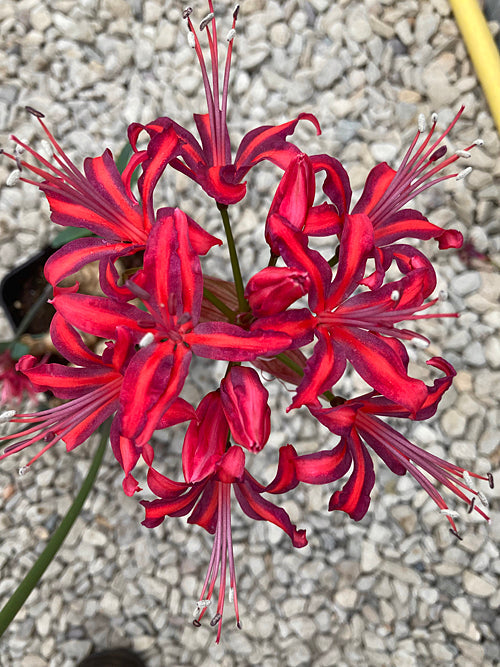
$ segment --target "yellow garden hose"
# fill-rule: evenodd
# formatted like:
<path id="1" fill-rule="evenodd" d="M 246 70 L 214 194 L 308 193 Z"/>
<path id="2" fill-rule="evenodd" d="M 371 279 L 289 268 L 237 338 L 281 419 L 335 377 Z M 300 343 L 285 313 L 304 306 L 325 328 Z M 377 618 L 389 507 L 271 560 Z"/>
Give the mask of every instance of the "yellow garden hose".
<path id="1" fill-rule="evenodd" d="M 457 24 L 461 32 L 475 70 L 482 87 L 498 130 L 500 133 L 500 55 L 477 0 L 450 0 L 450 4 L 453 10 Z"/>

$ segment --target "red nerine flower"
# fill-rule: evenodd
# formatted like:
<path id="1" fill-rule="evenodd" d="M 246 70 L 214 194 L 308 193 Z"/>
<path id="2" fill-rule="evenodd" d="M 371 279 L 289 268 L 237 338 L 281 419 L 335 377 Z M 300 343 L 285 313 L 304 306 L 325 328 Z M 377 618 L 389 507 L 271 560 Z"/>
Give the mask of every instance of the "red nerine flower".
<path id="1" fill-rule="evenodd" d="M 185 9 L 184 16 L 188 25 L 190 40 L 196 52 L 201 68 L 208 110 L 207 114 L 193 114 L 201 141 L 201 145 L 191 133 L 168 117 L 161 117 L 146 125 L 135 123 L 129 127 L 129 140 L 136 153 L 138 162 L 144 161 L 142 179 L 147 180 L 150 167 L 158 162 L 167 163 L 196 182 L 221 205 L 235 204 L 245 196 L 246 186 L 242 181 L 250 169 L 260 161 L 267 159 L 284 170 L 293 156 L 299 153 L 298 148 L 285 140 L 294 131 L 300 119 L 312 121 L 319 135 L 320 129 L 317 119 L 310 113 L 302 113 L 294 120 L 278 126 L 265 126 L 252 130 L 243 137 L 233 162 L 226 119 L 230 66 L 239 5 L 234 9 L 232 27 L 227 36 L 228 45 L 222 90 L 219 81 L 217 32 L 212 0 L 208 0 L 210 14 L 200 23 L 200 30 L 206 30 L 211 58 L 211 82 L 199 40 L 191 20 L 191 8 Z M 173 132 L 179 139 L 179 155 L 173 158 L 168 149 L 164 150 L 164 135 Z M 151 138 L 146 151 L 137 150 L 137 139 L 144 129 Z"/>
<path id="2" fill-rule="evenodd" d="M 8 349 L 0 355 L 0 406 L 3 408 L 9 406 L 19 405 L 26 396 L 30 398 L 35 398 L 37 393 L 30 381 L 25 375 L 16 369 L 17 362 L 12 357 L 10 350 Z"/>
<path id="3" fill-rule="evenodd" d="M 199 323 L 203 286 L 200 262 L 190 242 L 187 216 L 177 208 L 169 217 L 158 221 L 151 230 L 144 257 L 144 268 L 127 284 L 132 295 L 141 299 L 147 312 L 133 305 L 111 298 L 89 296 L 70 292 L 57 293 L 52 302 L 59 313 L 79 329 L 106 339 L 114 338 L 117 325 L 129 330 L 140 349 L 131 358 L 126 370 L 120 397 L 120 448 L 124 462 L 130 460 L 135 465 L 138 450 L 148 442 L 160 419 L 180 394 L 187 375 L 192 354 L 210 358 L 237 362 L 251 360 L 259 356 L 272 356 L 288 348 L 292 342 L 286 334 L 256 331 L 249 332 L 236 325 L 225 322 L 209 322 Z"/>
<path id="4" fill-rule="evenodd" d="M 469 504 L 469 511 L 476 510 L 483 518 L 488 519 L 487 515 L 474 502 L 476 497 L 482 497 L 482 493 L 472 488 L 472 478 L 487 480 L 492 484 L 492 475 L 482 476 L 469 472 L 414 445 L 378 416 L 384 416 L 422 420 L 427 419 L 434 415 L 443 394 L 451 385 L 455 372 L 452 366 L 442 358 L 432 358 L 426 363 L 443 371 L 445 376 L 436 380 L 429 389 L 427 398 L 414 415 L 402 404 L 394 402 L 373 392 L 344 402 L 340 405 L 330 408 L 310 408 L 311 413 L 332 432 L 340 436 L 340 443 L 332 450 L 297 457 L 295 464 L 297 478 L 301 481 L 316 484 L 323 484 L 340 478 L 353 466 L 348 481 L 340 491 L 336 491 L 330 499 L 329 510 L 342 510 L 358 521 L 364 516 L 370 503 L 370 493 L 375 480 L 372 461 L 366 444 L 378 455 L 395 474 L 402 475 L 408 471 L 436 503 L 451 525 L 453 534 L 459 537 L 454 519 L 457 514 L 451 510 L 428 476 L 433 478 Z"/>
<path id="5" fill-rule="evenodd" d="M 228 439 L 229 428 L 219 390 L 206 395 L 196 411 L 197 419 L 190 424 L 185 436 L 182 459 L 185 482 L 176 482 L 160 474 L 153 466 L 153 449 L 148 445 L 144 446 L 143 455 L 149 467 L 148 486 L 159 499 L 151 501 L 140 501 L 146 510 L 145 526 L 154 527 L 160 524 L 166 516 L 183 516 L 190 514 L 188 522 L 198 524 L 214 535 L 214 544 L 207 574 L 199 600 L 196 605 L 194 625 L 199 626 L 202 618 L 211 604 L 214 589 L 219 577 L 219 594 L 216 612 L 209 624 L 218 626 L 217 643 L 220 638 L 226 586 L 226 573 L 229 565 L 230 600 L 234 603 L 237 624 L 240 628 L 231 531 L 231 490 L 233 490 L 241 509 L 252 519 L 269 521 L 280 527 L 290 538 L 294 546 L 303 548 L 307 543 L 304 530 L 297 530 L 284 510 L 274 505 L 263 497 L 264 493 L 283 493 L 295 487 L 298 483 L 295 476 L 293 460 L 296 455 L 295 450 L 289 445 L 280 449 L 278 469 L 274 480 L 266 486 L 261 485 L 245 468 L 245 452 L 240 446 L 230 446 Z"/>
<path id="6" fill-rule="evenodd" d="M 412 270 L 400 280 L 385 285 L 373 291 L 353 295 L 363 278 L 367 258 L 373 246 L 373 231 L 369 218 L 364 215 L 348 216 L 344 224 L 336 274 L 333 278 L 331 267 L 321 255 L 307 246 L 307 236 L 293 228 L 282 218 L 275 227 L 271 221 L 273 237 L 282 257 L 289 267 L 306 273 L 309 279 L 309 309 L 293 309 L 257 320 L 256 325 L 261 329 L 287 332 L 298 347 L 310 342 L 314 334 L 317 340 L 313 353 L 304 369 L 304 375 L 291 406 L 319 405 L 318 397 L 333 386 L 343 374 L 348 360 L 364 380 L 387 398 L 401 403 L 413 412 L 421 406 L 427 395 L 425 384 L 408 376 L 405 361 L 405 347 L 396 339 L 424 338 L 408 330 L 395 328 L 395 324 L 403 320 L 429 317 L 417 313 L 433 304 L 424 302 L 435 287 L 435 276 L 431 264 L 419 253 L 412 258 Z"/>
<path id="7" fill-rule="evenodd" d="M 442 170 L 459 159 L 471 157 L 469 151 L 475 146 L 482 145 L 482 140 L 478 141 L 446 158 L 447 147 L 442 143 L 458 120 L 464 109 L 463 105 L 451 123 L 437 139 L 433 140 L 438 115 L 433 114 L 431 128 L 419 146 L 418 142 L 425 130 L 425 117 L 420 115 L 418 130 L 398 169 L 394 170 L 385 163 L 378 164 L 369 174 L 361 197 L 350 213 L 351 190 L 347 174 L 340 163 L 327 156 L 312 156 L 310 160 L 313 170 L 325 169 L 327 176 L 323 185 L 323 190 L 337 210 L 332 213 L 330 206 L 326 215 L 311 215 L 304 223 L 302 230 L 309 236 L 319 236 L 338 234 L 348 217 L 360 215 L 369 216 L 374 232 L 374 249 L 371 254 L 375 260 L 376 271 L 362 282 L 372 288 L 381 285 L 386 270 L 397 252 L 401 255 L 407 248 L 414 255 L 417 251 L 410 246 L 392 245 L 403 238 L 437 239 L 440 248 L 460 248 L 463 241 L 462 234 L 455 230 L 445 230 L 433 224 L 418 210 L 402 208 L 418 195 L 438 183 L 451 178 L 461 179 L 470 172 L 470 168 L 450 174 L 442 174 Z"/>
<path id="8" fill-rule="evenodd" d="M 55 285 L 90 262 L 98 260 L 108 261 L 144 250 L 148 236 L 155 221 L 171 215 L 173 208 L 160 208 L 155 215 L 153 207 L 153 193 L 154 187 L 166 164 L 178 152 L 179 140 L 172 130 L 165 131 L 156 142 L 157 148 L 161 145 L 162 159 L 151 161 L 148 167 L 148 177 L 141 180 L 139 184 L 140 204 L 130 189 L 132 174 L 146 155 L 134 153 L 121 175 L 108 148 L 101 157 L 86 158 L 84 162 L 84 173 L 80 172 L 57 142 L 43 121 L 44 115 L 29 106 L 25 108 L 36 117 L 50 142 L 49 146 L 53 152 L 51 160 L 45 158 L 15 136 L 11 137 L 19 147 L 27 151 L 36 159 L 40 166 L 30 164 L 17 155 L 4 154 L 16 162 L 19 172 L 19 180 L 38 186 L 44 193 L 50 206 L 52 222 L 64 226 L 80 227 L 99 237 L 81 238 L 69 242 L 51 256 L 45 266 L 45 276 L 51 284 Z M 187 216 L 190 241 L 198 254 L 206 254 L 211 247 L 222 242 L 206 232 L 191 218 Z M 31 172 L 43 179 L 40 183 L 23 176 L 23 172 Z"/>

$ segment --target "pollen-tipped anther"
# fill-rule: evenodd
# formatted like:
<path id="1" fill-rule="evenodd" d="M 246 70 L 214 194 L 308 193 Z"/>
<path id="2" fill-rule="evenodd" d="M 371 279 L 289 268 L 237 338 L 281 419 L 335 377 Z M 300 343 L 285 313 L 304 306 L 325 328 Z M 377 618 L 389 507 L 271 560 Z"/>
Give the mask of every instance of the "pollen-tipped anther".
<path id="1" fill-rule="evenodd" d="M 184 19 L 188 19 L 193 10 L 192 7 L 189 6 L 185 8 L 182 13 L 182 18 Z"/>
<path id="2" fill-rule="evenodd" d="M 240 7 L 240 5 L 238 4 L 236 4 L 233 10 L 232 15 L 234 20 L 236 20 L 237 19 Z"/>
<path id="3" fill-rule="evenodd" d="M 45 115 L 41 112 L 30 106 L 25 106 L 25 110 L 32 115 L 38 118 L 45 118 Z"/>
<path id="4" fill-rule="evenodd" d="M 197 627 L 201 627 L 201 624 L 199 620 L 195 619 L 193 621 L 193 626 Z"/>
<path id="5" fill-rule="evenodd" d="M 202 31 L 204 30 L 215 17 L 215 14 L 212 12 L 206 16 L 202 19 L 199 25 L 199 30 Z"/>
<path id="6" fill-rule="evenodd" d="M 189 46 L 194 49 L 196 48 L 196 41 L 194 35 L 190 30 L 187 35 L 188 41 Z"/>
<path id="7" fill-rule="evenodd" d="M 141 339 L 139 342 L 139 347 L 142 348 L 146 347 L 151 344 L 154 340 L 154 334 L 151 332 L 147 332 Z"/>
<path id="8" fill-rule="evenodd" d="M 426 121 L 424 114 L 419 114 L 418 119 L 418 131 L 421 133 L 425 132 L 427 126 Z"/>
<path id="9" fill-rule="evenodd" d="M 8 422 L 16 415 L 16 411 L 14 410 L 7 410 L 9 411 L 5 411 L 0 414 L 0 423 L 4 423 Z"/>
<path id="10" fill-rule="evenodd" d="M 473 142 L 475 146 L 476 146 L 480 147 L 484 145 L 484 140 L 483 140 L 479 138 Z"/>
<path id="11" fill-rule="evenodd" d="M 27 465 L 20 467 L 18 473 L 20 476 L 24 476 L 30 472 L 30 467 Z"/>
<path id="12" fill-rule="evenodd" d="M 437 123 L 438 118 L 438 114 L 435 112 L 434 111 L 431 115 L 431 119 L 432 123 Z"/>
<path id="13" fill-rule="evenodd" d="M 234 38 L 236 34 L 236 30 L 233 28 L 229 30 L 226 37 L 226 41 L 231 42 Z"/>
<path id="14" fill-rule="evenodd" d="M 460 514 L 456 511 L 448 508 L 443 508 L 445 509 L 440 509 L 440 513 L 448 517 L 453 518 L 459 518 Z"/>
<path id="15" fill-rule="evenodd" d="M 472 489 L 472 479 L 470 473 L 466 470 L 464 470 L 462 474 L 464 481 L 467 485 L 468 487 Z"/>
<path id="16" fill-rule="evenodd" d="M 450 528 L 450 533 L 459 540 L 462 541 L 463 541 L 463 539 L 461 535 L 455 530 Z"/>
<path id="17" fill-rule="evenodd" d="M 489 502 L 486 496 L 482 491 L 478 491 L 478 497 L 483 506 L 487 508 L 488 506 L 489 508 Z"/>
<path id="18" fill-rule="evenodd" d="M 396 302 L 400 300 L 401 296 L 400 292 L 397 290 L 393 290 L 390 297 L 392 301 Z"/>
<path id="19" fill-rule="evenodd" d="M 475 506 L 475 498 L 474 496 L 471 500 L 467 510 L 468 515 L 469 514 L 471 514 Z"/>
<path id="20" fill-rule="evenodd" d="M 210 622 L 210 626 L 214 627 L 221 620 L 222 616 L 220 613 L 216 613 Z"/>
<path id="21" fill-rule="evenodd" d="M 21 175 L 21 171 L 17 168 L 16 170 L 10 173 L 6 181 L 6 185 L 10 187 L 15 185 L 19 180 Z"/>
<path id="22" fill-rule="evenodd" d="M 490 488 L 493 489 L 494 487 L 494 480 L 493 476 L 491 472 L 489 472 L 488 474 L 487 472 L 487 476 Z"/>
<path id="23" fill-rule="evenodd" d="M 429 162 L 434 162 L 440 159 L 445 155 L 447 151 L 447 147 L 443 145 L 438 148 L 433 152 L 429 158 Z"/>
<path id="24" fill-rule="evenodd" d="M 457 181 L 465 179 L 471 172 L 472 171 L 472 167 L 467 167 L 457 174 L 456 179 Z"/>
<path id="25" fill-rule="evenodd" d="M 471 157 L 471 153 L 467 151 L 463 150 L 458 150 L 454 153 L 459 157 L 465 158 L 467 159 Z"/>

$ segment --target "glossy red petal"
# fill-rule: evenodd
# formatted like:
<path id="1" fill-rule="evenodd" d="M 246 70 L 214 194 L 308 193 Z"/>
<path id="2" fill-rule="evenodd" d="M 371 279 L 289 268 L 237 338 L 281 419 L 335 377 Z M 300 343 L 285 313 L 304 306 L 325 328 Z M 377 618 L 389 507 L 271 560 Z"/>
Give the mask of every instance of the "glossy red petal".
<path id="1" fill-rule="evenodd" d="M 338 266 L 336 275 L 329 289 L 325 310 L 331 310 L 348 297 L 358 286 L 364 275 L 366 261 L 373 246 L 373 231 L 371 223 L 368 217 L 363 215 L 351 215 L 346 217 L 341 237 Z"/>
<path id="2" fill-rule="evenodd" d="M 385 339 L 370 332 L 348 327 L 340 327 L 335 329 L 334 338 L 334 345 L 342 348 L 344 353 L 361 377 L 371 386 L 386 397 L 407 407 L 412 414 L 416 413 L 421 407 L 427 397 L 427 388 L 423 382 L 408 376 L 403 362 L 392 346 L 386 344 Z"/>
<path id="3" fill-rule="evenodd" d="M 117 326 L 124 326 L 142 335 L 150 328 L 154 328 L 154 322 L 150 316 L 135 306 L 107 298 L 73 293 L 63 293 L 55 296 L 52 302 L 58 312 L 75 327 L 81 330 L 106 339 L 114 339 Z"/>
<path id="4" fill-rule="evenodd" d="M 195 483 L 213 475 L 224 454 L 228 440 L 229 428 L 221 405 L 220 392 L 216 390 L 206 395 L 200 403 L 196 411 L 196 421 L 192 421 L 187 430 L 184 440 L 182 455 L 182 461 L 184 477 L 187 483 Z"/>
<path id="5" fill-rule="evenodd" d="M 274 332 L 253 331 L 248 332 L 235 325 L 223 322 L 207 322 L 196 325 L 192 333 L 185 334 L 184 339 L 191 346 L 194 353 L 202 357 L 230 361 L 250 361 L 259 356 L 273 356 L 287 349 L 291 343 L 291 339 L 285 334 Z"/>
<path id="6" fill-rule="evenodd" d="M 61 355 L 70 362 L 79 366 L 104 365 L 102 358 L 90 350 L 83 341 L 81 336 L 60 314 L 56 312 L 52 319 L 50 327 L 50 333 L 51 339 L 56 348 Z"/>
<path id="7" fill-rule="evenodd" d="M 317 155 L 311 156 L 311 162 L 315 173 L 321 171 L 325 171 L 326 177 L 323 183 L 323 190 L 335 207 L 340 220 L 342 221 L 349 208 L 352 194 L 348 176 L 344 168 L 338 160 L 326 154 Z"/>
<path id="8" fill-rule="evenodd" d="M 373 464 L 370 456 L 355 430 L 354 429 L 348 440 L 348 444 L 354 466 L 348 481 L 341 490 L 334 493 L 330 500 L 329 507 L 329 511 L 338 510 L 346 512 L 352 518 L 357 521 L 361 519 L 365 515 L 370 503 L 370 493 L 373 487 L 375 480 L 375 475 L 373 469 Z"/>
<path id="9" fill-rule="evenodd" d="M 346 474 L 351 464 L 351 455 L 344 439 L 336 447 L 331 450 L 321 451 L 306 455 L 298 456 L 295 459 L 295 468 L 298 481 L 310 484 L 325 484 L 336 480 Z"/>
<path id="10" fill-rule="evenodd" d="M 278 126 L 265 126 L 252 130 L 244 136 L 239 146 L 235 160 L 236 180 L 241 180 L 251 167 L 262 160 L 267 159 L 283 169 L 285 169 L 294 155 L 300 152 L 296 146 L 286 141 L 286 137 L 294 132 L 299 120 L 309 120 L 315 127 L 318 135 L 321 132 L 318 121 L 311 113 L 301 113 L 293 120 Z"/>
<path id="11" fill-rule="evenodd" d="M 112 243 L 100 238 L 84 238 L 71 241 L 55 252 L 47 261 L 44 268 L 44 273 L 48 282 L 55 285 L 91 262 L 109 258 L 115 258 L 121 256 L 133 254 L 144 247 L 140 245 L 133 245 L 129 243 Z"/>
<path id="12" fill-rule="evenodd" d="M 359 200 L 352 210 L 352 214 L 364 214 L 369 216 L 372 210 L 385 192 L 396 174 L 395 170 L 390 168 L 388 164 L 384 162 L 377 165 L 371 170 L 367 178 L 363 192 Z"/>
<path id="13" fill-rule="evenodd" d="M 253 275 L 248 282 L 245 290 L 245 294 L 254 315 L 260 317 L 275 314 L 285 310 L 294 302 L 307 292 L 309 285 L 309 278 L 306 272 L 286 267 L 268 267 Z"/>
<path id="14" fill-rule="evenodd" d="M 250 481 L 252 477 L 245 471 L 245 482 L 234 484 L 234 489 L 236 497 L 243 511 L 251 518 L 257 520 L 264 520 L 274 524 L 281 528 L 290 538 L 294 547 L 304 547 L 307 543 L 305 530 L 297 530 L 296 526 L 292 523 L 286 511 L 263 498 L 258 491 L 256 491 Z"/>
<path id="15" fill-rule="evenodd" d="M 307 362 L 304 372 L 304 377 L 297 389 L 297 393 L 287 411 L 305 405 L 312 406 L 319 405 L 319 396 L 331 388 L 337 382 L 344 372 L 346 364 L 346 359 L 343 351 L 333 346 L 328 332 L 321 326 L 316 330 L 317 340 L 313 353 Z"/>

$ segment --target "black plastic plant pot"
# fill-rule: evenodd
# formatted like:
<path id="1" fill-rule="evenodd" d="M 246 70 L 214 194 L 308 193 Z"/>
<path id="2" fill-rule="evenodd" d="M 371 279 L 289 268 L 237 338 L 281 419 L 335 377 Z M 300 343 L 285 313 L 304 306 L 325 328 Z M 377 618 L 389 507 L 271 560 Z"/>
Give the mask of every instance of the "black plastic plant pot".
<path id="1" fill-rule="evenodd" d="M 46 247 L 19 266 L 15 268 L 4 277 L 0 284 L 0 304 L 13 328 L 17 329 L 25 316 L 33 306 L 42 296 L 47 285 L 44 275 L 44 266 L 46 261 L 56 250 L 51 247 Z M 47 332 L 56 309 L 50 304 L 46 302 L 41 305 L 26 329 L 26 333 L 34 335 Z"/>

